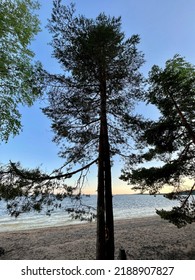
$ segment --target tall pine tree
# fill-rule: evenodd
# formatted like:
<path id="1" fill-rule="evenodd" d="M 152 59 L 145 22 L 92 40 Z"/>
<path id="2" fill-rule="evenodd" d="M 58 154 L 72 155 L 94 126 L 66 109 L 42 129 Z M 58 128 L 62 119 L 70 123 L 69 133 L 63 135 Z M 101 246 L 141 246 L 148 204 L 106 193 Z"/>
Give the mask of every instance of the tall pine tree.
<path id="1" fill-rule="evenodd" d="M 131 120 L 135 121 L 136 117 L 131 115 L 136 100 L 142 97 L 142 86 L 143 79 L 139 69 L 143 62 L 143 55 L 136 49 L 140 39 L 136 34 L 127 40 L 121 29 L 121 18 L 109 17 L 102 13 L 95 19 L 88 19 L 83 16 L 76 16 L 74 5 L 67 6 L 63 5 L 60 0 L 55 0 L 51 19 L 48 25 L 49 29 L 53 36 L 52 46 L 54 50 L 53 55 L 61 64 L 64 74 L 48 76 L 49 89 L 48 93 L 49 99 L 49 105 L 43 111 L 52 121 L 52 128 L 55 133 L 55 142 L 61 145 L 60 155 L 66 159 L 67 164 L 79 164 L 84 165 L 96 158 L 98 159 L 97 222 L 97 259 L 114 259 L 114 231 L 112 197 L 111 162 L 111 158 L 115 155 L 123 153 L 123 149 L 127 149 L 132 130 Z"/>

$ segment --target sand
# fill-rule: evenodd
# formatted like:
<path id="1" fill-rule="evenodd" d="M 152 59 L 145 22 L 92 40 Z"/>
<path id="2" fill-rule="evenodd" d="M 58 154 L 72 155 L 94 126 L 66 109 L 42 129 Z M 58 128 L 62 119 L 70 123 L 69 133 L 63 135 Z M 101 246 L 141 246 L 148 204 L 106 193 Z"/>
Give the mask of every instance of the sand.
<path id="1" fill-rule="evenodd" d="M 30 230 L 0 233 L 0 247 L 4 247 L 5 254 L 0 256 L 0 259 L 5 260 L 84 260 L 95 259 L 96 227 L 95 223 L 74 225 L 63 227 L 55 227 Z M 184 259 L 195 259 L 195 224 L 189 225 L 180 229 L 156 216 L 155 217 L 141 218 L 126 220 L 115 221 L 115 254 L 117 259 L 118 253 L 121 246 L 126 250 L 128 259 L 137 260 L 152 260 L 175 259 L 179 260 Z"/>

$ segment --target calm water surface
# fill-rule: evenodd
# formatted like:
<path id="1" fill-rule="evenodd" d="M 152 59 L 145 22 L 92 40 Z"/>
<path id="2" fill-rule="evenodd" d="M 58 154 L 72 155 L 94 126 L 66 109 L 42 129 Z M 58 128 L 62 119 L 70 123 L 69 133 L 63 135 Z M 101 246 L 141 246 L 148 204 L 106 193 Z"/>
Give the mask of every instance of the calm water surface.
<path id="1" fill-rule="evenodd" d="M 137 217 L 144 217 L 156 215 L 155 210 L 158 209 L 171 209 L 173 206 L 177 205 L 177 201 L 171 201 L 163 197 L 163 195 L 157 195 L 156 197 L 148 195 L 114 195 L 113 198 L 113 202 L 114 216 L 115 220 L 136 218 Z M 7 213 L 4 201 L 0 201 L 0 232 L 20 230 L 46 227 L 55 226 L 62 226 L 72 224 L 77 224 L 82 222 L 75 220 L 71 219 L 67 212 L 59 210 L 54 211 L 51 216 L 48 216 L 43 213 L 27 213 L 20 215 L 18 218 L 10 217 Z M 82 200 L 84 204 L 89 205 L 96 207 L 96 203 L 97 197 L 93 195 L 89 197 L 83 196 Z M 72 203 L 70 199 L 65 199 L 63 203 L 67 205 L 67 207 L 71 207 Z"/>

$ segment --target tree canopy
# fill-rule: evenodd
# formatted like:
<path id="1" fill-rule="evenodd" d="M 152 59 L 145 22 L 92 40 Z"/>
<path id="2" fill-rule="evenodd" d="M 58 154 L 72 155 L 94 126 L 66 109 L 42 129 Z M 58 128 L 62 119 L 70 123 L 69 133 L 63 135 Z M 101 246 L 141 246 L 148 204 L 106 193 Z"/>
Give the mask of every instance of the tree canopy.
<path id="1" fill-rule="evenodd" d="M 75 16 L 74 6 L 67 7 L 59 4 L 62 1 L 54 1 L 54 7 L 51 20 L 49 24 L 49 29 L 53 35 L 53 40 L 52 44 L 54 49 L 53 55 L 57 58 L 65 72 L 65 75 L 51 75 L 50 79 L 49 106 L 42 111 L 52 120 L 52 128 L 56 134 L 54 141 L 62 145 L 60 155 L 67 158 L 67 162 L 82 162 L 97 157 L 99 139 L 100 121 L 100 107 L 101 101 L 100 94 L 100 82 L 104 75 L 106 80 L 107 102 L 108 125 L 110 140 L 111 151 L 112 155 L 120 153 L 119 145 L 126 144 L 128 139 L 131 135 L 131 131 L 127 129 L 127 118 L 129 118 L 132 111 L 135 99 L 141 96 L 140 84 L 142 80 L 142 75 L 137 71 L 143 62 L 143 55 L 138 51 L 136 47 L 139 42 L 139 37 L 135 35 L 125 41 L 124 37 L 124 33 L 120 31 L 121 25 L 121 19 L 108 17 L 104 14 L 100 14 L 96 19 L 88 19 L 83 16 Z M 68 148 L 67 141 L 71 144 Z"/>
<path id="2" fill-rule="evenodd" d="M 39 25 L 40 23 L 38 17 L 35 13 L 39 6 L 37 2 L 33 0 L 23 1 L 25 0 L 0 0 L 0 61 L 1 59 L 0 71 L 0 140 L 7 141 L 10 135 L 14 135 L 18 134 L 22 126 L 20 120 L 21 116 L 19 110 L 19 105 L 32 105 L 36 98 L 40 96 L 41 92 L 40 77 L 41 66 L 40 63 L 33 64 L 32 61 L 34 55 L 29 46 L 33 38 L 40 30 Z"/>
<path id="3" fill-rule="evenodd" d="M 195 205 L 191 195 L 195 186 L 194 182 L 195 174 L 195 109 L 195 66 L 185 61 L 186 60 L 177 54 L 173 59 L 167 61 L 164 69 L 154 65 L 150 72 L 149 77 L 150 87 L 146 96 L 147 101 L 155 105 L 159 109 L 160 115 L 158 121 L 148 121 L 141 134 L 137 136 L 138 145 L 142 147 L 142 153 L 132 154 L 129 160 L 129 167 L 123 170 L 121 179 L 128 180 L 130 184 L 133 184 L 135 190 L 148 191 L 151 193 L 157 193 L 163 186 L 168 185 L 173 186 L 173 194 L 166 197 L 181 199 L 181 206 L 173 208 L 169 213 L 163 210 L 158 212 L 162 217 L 168 219 L 174 223 L 179 227 L 189 222 L 195 221 Z M 188 186 L 189 192 L 188 199 L 178 194 L 181 189 L 186 178 L 192 180 L 192 187 Z M 137 165 L 156 159 L 159 163 L 157 167 L 145 168 Z M 133 166 L 132 170 L 127 170 Z M 189 202 L 191 196 L 192 202 Z"/>

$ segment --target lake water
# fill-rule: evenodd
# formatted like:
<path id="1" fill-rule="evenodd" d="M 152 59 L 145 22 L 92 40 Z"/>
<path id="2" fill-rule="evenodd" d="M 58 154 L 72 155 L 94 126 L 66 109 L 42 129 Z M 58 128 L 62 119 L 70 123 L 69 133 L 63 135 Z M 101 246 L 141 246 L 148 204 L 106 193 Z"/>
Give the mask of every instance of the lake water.
<path id="1" fill-rule="evenodd" d="M 163 197 L 163 195 L 152 196 L 150 195 L 113 195 L 113 204 L 114 216 L 115 220 L 136 218 L 139 217 L 146 217 L 156 215 L 155 209 L 162 209 L 168 210 L 172 208 L 173 206 L 178 205 L 176 201 L 171 201 Z M 63 226 L 71 224 L 76 224 L 81 223 L 80 221 L 71 219 L 69 214 L 65 211 L 57 210 L 52 213 L 51 216 L 48 216 L 43 213 L 29 213 L 21 214 L 18 218 L 10 217 L 7 213 L 6 206 L 4 202 L 0 200 L 0 232 L 14 231 L 17 230 L 29 229 L 46 227 L 55 226 Z M 96 208 L 97 197 L 93 195 L 89 197 L 83 196 L 82 199 L 83 204 L 90 205 Z M 65 199 L 64 202 L 69 208 L 73 205 L 70 199 Z"/>

